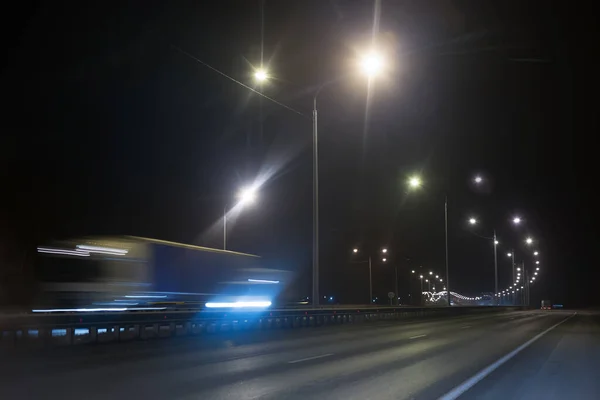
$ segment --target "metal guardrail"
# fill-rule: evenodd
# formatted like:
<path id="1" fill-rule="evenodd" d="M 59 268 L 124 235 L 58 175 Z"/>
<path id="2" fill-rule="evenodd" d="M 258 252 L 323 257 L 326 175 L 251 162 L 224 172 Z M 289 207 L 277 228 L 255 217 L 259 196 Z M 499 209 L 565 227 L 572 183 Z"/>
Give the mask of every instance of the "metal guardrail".
<path id="1" fill-rule="evenodd" d="M 0 319 L 0 347 L 60 346 L 124 341 L 217 333 L 222 332 L 282 329 L 295 329 L 330 325 L 353 324 L 373 321 L 403 319 L 409 317 L 449 316 L 484 312 L 497 312 L 521 309 L 518 307 L 479 306 L 445 307 L 342 307 L 329 308 L 277 309 L 258 311 L 227 311 L 197 310 L 91 313 L 40 314 L 3 315 Z"/>

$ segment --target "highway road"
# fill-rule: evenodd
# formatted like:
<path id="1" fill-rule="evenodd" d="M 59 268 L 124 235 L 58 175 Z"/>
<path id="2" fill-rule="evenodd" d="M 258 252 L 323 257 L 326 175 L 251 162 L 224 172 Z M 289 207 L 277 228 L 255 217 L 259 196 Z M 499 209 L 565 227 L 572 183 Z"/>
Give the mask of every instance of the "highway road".
<path id="1" fill-rule="evenodd" d="M 600 399 L 600 314 L 592 312 L 554 311 L 510 312 L 492 315 L 472 315 L 441 319 L 381 322 L 372 324 L 337 326 L 289 331 L 240 332 L 209 336 L 41 350 L 37 352 L 19 351 L 3 354 L 0 361 L 0 398 L 121 399 L 385 399 L 553 399 Z"/>

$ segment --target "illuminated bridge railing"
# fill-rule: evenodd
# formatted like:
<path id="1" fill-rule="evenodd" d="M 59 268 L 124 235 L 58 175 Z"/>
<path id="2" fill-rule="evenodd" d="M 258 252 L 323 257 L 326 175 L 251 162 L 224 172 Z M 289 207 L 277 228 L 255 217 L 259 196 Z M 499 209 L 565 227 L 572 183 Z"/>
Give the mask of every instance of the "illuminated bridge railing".
<path id="1" fill-rule="evenodd" d="M 479 306 L 488 306 L 493 305 L 493 296 L 488 294 L 483 294 L 479 296 L 472 297 L 463 295 L 459 293 L 451 291 L 450 293 L 452 305 Z M 424 291 L 422 294 L 425 306 L 440 306 L 447 305 L 447 291 L 433 292 Z"/>

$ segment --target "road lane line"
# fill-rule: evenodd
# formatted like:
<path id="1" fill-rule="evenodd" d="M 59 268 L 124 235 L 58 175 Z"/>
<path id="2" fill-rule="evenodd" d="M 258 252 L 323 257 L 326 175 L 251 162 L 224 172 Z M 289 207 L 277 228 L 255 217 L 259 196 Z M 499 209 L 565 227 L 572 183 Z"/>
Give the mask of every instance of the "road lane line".
<path id="1" fill-rule="evenodd" d="M 496 361 L 480 371 L 476 374 L 451 390 L 447 393 L 439 398 L 438 400 L 455 400 L 502 365 L 543 336 L 554 329 L 558 326 L 575 316 L 578 313 L 576 312 L 568 317 L 545 330 Z"/>
<path id="2" fill-rule="evenodd" d="M 428 336 L 425 334 L 421 334 L 423 335 L 419 335 L 408 338 L 411 339 L 415 339 L 423 337 L 424 337 Z"/>
<path id="3" fill-rule="evenodd" d="M 333 353 L 330 353 L 326 354 L 311 357 L 295 360 L 287 362 L 290 364 L 298 363 L 311 360 L 327 357 L 333 355 Z"/>
<path id="4" fill-rule="evenodd" d="M 471 327 L 471 325 L 468 325 L 461 327 L 461 329 L 466 329 Z"/>

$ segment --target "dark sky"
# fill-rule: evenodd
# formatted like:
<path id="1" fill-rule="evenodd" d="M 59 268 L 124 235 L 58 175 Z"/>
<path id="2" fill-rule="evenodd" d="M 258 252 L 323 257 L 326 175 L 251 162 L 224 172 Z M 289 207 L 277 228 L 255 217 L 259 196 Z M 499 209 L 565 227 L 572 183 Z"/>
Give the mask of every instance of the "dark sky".
<path id="1" fill-rule="evenodd" d="M 595 132 L 595 118 L 577 116 L 575 59 L 584 52 L 592 31 L 575 32 L 571 11 L 547 3 L 515 1 L 382 1 L 379 25 L 375 30 L 373 1 L 269 1 L 28 3 L 4 19 L 6 59 L 2 67 L 4 127 L 0 144 L 2 199 L 0 234 L 5 282 L 19 274 L 33 245 L 52 239 L 87 234 L 131 234 L 217 247 L 222 246 L 221 215 L 225 205 L 234 203 L 239 188 L 256 180 L 262 181 L 258 203 L 244 210 L 231 227 L 229 245 L 237 250 L 260 254 L 285 267 L 298 271 L 300 292 L 309 294 L 312 225 L 311 96 L 320 83 L 332 81 L 319 97 L 322 292 L 357 302 L 368 296 L 365 265 L 350 263 L 350 249 L 358 245 L 365 256 L 387 246 L 391 263 L 374 265 L 374 293 L 381 296 L 393 289 L 393 264 L 406 286 L 410 268 L 444 272 L 444 193 L 448 193 L 451 289 L 467 294 L 493 290 L 492 244 L 471 234 L 465 222 L 472 214 L 482 221 L 476 233 L 489 237 L 495 227 L 499 238 L 500 288 L 509 285 L 507 249 L 515 247 L 520 259 L 529 252 L 522 243 L 527 234 L 535 238 L 544 268 L 533 294 L 569 304 L 586 304 L 598 274 L 593 255 L 596 237 L 589 208 L 595 179 L 585 179 L 594 151 L 585 151 L 584 132 Z M 388 67 L 368 92 L 366 81 L 356 71 L 356 58 L 374 41 L 385 51 Z M 262 58 L 272 77 L 262 92 L 304 114 L 299 115 L 253 93 L 182 53 L 179 48 L 236 80 L 254 87 L 251 74 Z M 418 193 L 406 193 L 406 178 L 419 172 L 426 184 Z M 510 218 L 518 213 L 525 221 L 518 230 L 510 226 Z M 487 179 L 480 189 L 469 182 L 478 172 Z"/>

